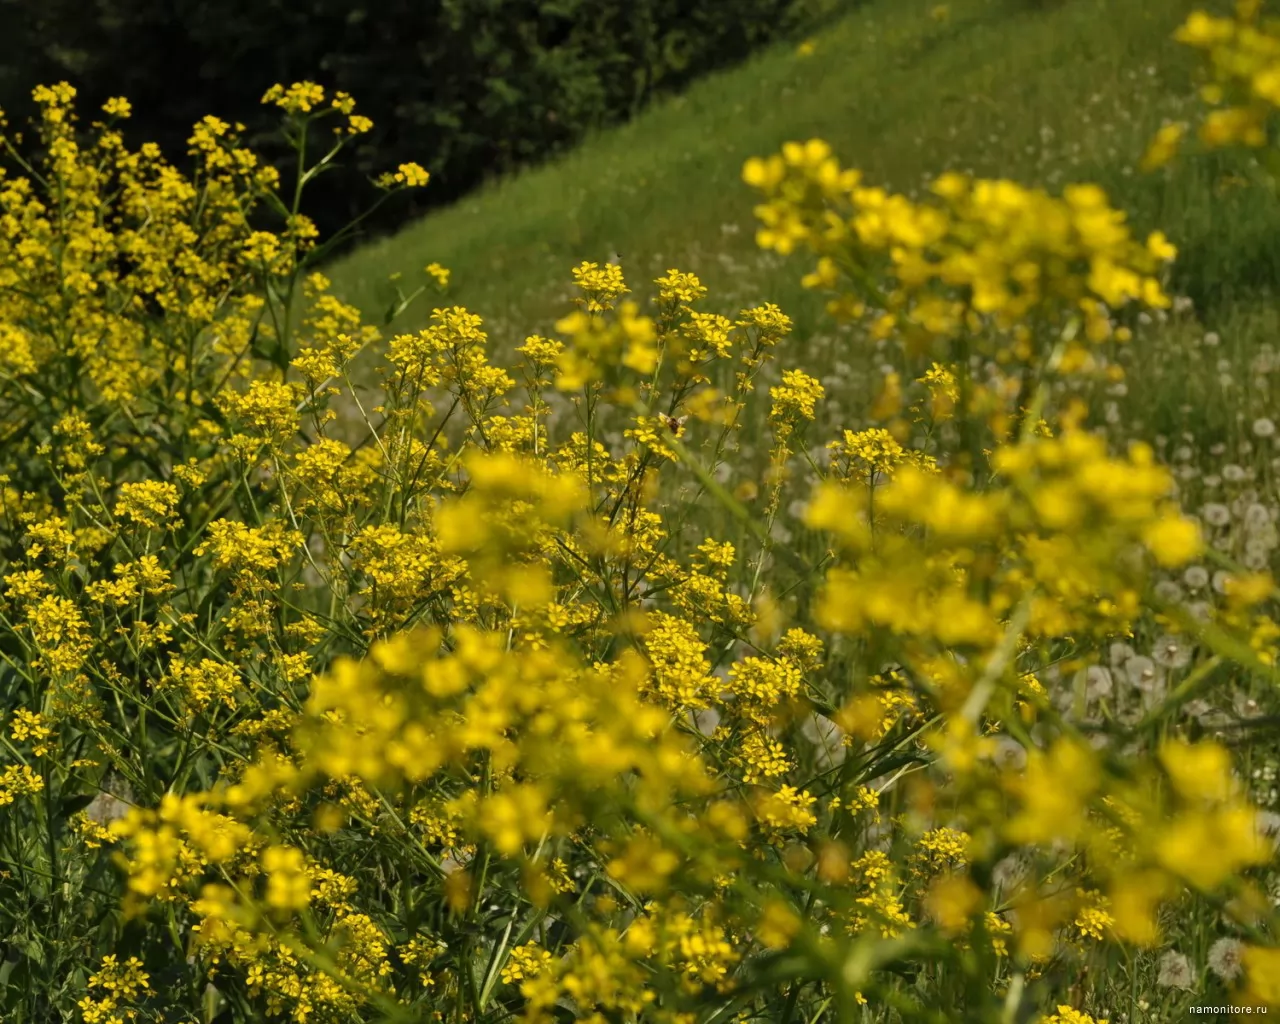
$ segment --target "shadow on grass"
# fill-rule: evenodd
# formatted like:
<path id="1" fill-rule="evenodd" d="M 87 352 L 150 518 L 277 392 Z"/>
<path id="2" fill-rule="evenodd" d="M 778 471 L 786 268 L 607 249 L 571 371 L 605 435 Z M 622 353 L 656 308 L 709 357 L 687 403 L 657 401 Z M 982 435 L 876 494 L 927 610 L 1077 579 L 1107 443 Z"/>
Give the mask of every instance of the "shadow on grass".
<path id="1" fill-rule="evenodd" d="M 1182 245 L 1172 276 L 1172 290 L 1191 298 L 1202 322 L 1208 327 L 1216 326 L 1227 308 L 1242 301 L 1274 299 L 1280 289 L 1280 233 L 1275 224 L 1254 224 L 1252 231 L 1232 231 L 1231 246 L 1224 246 L 1222 237 L 1214 233 L 1205 233 Z"/>
<path id="2" fill-rule="evenodd" d="M 982 14 L 953 21 L 948 17 L 939 21 L 935 30 L 916 37 L 895 62 L 896 70 L 909 71 L 915 69 L 937 53 L 958 42 L 978 29 L 997 26 L 1014 18 L 1025 16 L 1031 12 L 1026 0 L 1010 0 L 1008 6 L 995 5 Z M 1047 13 L 1052 9 L 1063 6 L 1066 0 L 1054 0 L 1048 3 L 1035 3 L 1034 7 L 1037 13 Z"/>

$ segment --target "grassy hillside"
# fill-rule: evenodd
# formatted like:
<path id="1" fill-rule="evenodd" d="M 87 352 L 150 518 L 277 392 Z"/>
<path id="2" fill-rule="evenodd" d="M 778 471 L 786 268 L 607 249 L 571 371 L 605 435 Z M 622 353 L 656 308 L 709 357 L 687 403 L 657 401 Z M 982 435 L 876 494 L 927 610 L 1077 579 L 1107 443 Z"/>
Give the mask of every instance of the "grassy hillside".
<path id="1" fill-rule="evenodd" d="M 814 329 L 821 304 L 799 287 L 799 262 L 784 272 L 757 250 L 753 238 L 752 195 L 739 179 L 744 159 L 774 151 L 789 138 L 825 137 L 846 163 L 863 168 L 869 178 L 909 192 L 944 169 L 959 169 L 1053 188 L 1075 179 L 1104 184 L 1141 229 L 1161 225 L 1183 249 L 1176 285 L 1209 318 L 1224 316 L 1231 298 L 1270 286 L 1280 265 L 1280 216 L 1257 187 L 1242 185 L 1231 158 L 1191 161 L 1150 177 L 1133 168 L 1153 130 L 1192 103 L 1191 60 L 1169 37 L 1194 0 L 1073 0 L 1041 10 L 1013 0 L 959 0 L 942 8 L 925 0 L 883 0 L 854 11 L 803 48 L 777 46 L 731 72 L 714 75 L 621 128 L 591 139 L 565 158 L 488 187 L 470 198 L 353 253 L 331 269 L 339 293 L 378 320 L 395 301 L 394 273 L 406 293 L 424 282 L 423 266 L 434 260 L 453 270 L 447 298 L 427 295 L 397 320 L 399 329 L 417 328 L 442 300 L 482 313 L 499 343 L 548 327 L 564 311 L 570 268 L 585 259 L 602 260 L 617 249 L 636 289 L 671 265 L 698 273 L 713 290 L 709 306 L 731 308 L 766 297 L 797 318 L 801 331 Z"/>

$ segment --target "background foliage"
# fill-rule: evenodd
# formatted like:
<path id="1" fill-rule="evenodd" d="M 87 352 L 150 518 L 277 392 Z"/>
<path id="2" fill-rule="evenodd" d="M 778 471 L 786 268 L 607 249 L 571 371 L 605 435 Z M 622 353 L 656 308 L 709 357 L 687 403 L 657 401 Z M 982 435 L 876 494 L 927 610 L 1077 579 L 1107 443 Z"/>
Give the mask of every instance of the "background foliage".
<path id="1" fill-rule="evenodd" d="M 111 95 L 129 95 L 138 111 L 128 136 L 133 142 L 156 141 L 171 159 L 182 157 L 192 125 L 207 113 L 246 123 L 246 140 L 270 158 L 288 159 L 258 101 L 271 83 L 311 78 L 360 98 L 360 112 L 372 118 L 376 128 L 347 157 L 347 165 L 318 184 L 311 195 L 312 214 L 324 233 L 331 233 L 367 207 L 370 192 L 362 180 L 388 165 L 417 160 L 432 172 L 436 184 L 417 210 L 454 200 L 488 176 L 559 152 L 591 129 L 628 118 L 656 94 L 675 90 L 707 70 L 735 63 L 764 41 L 805 27 L 856 4 L 856 0 L 736 0 L 732 5 L 681 0 L 393 0 L 375 5 L 338 0 L 308 2 L 109 0 L 8 0 L 0 9 L 10 52 L 0 78 L 0 105 L 13 116 L 29 112 L 31 82 L 68 79 L 95 108 Z"/>

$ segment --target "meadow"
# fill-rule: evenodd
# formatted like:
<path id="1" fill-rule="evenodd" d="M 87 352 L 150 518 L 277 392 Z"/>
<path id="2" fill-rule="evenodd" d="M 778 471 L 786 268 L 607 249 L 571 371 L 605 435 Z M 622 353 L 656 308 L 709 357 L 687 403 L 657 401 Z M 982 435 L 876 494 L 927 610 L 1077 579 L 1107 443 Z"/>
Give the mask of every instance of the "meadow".
<path id="1" fill-rule="evenodd" d="M 1279 589 L 1277 258 L 1280 254 L 1280 26 L 1255 2 L 883 2 L 860 6 L 806 41 L 775 46 L 574 149 L 329 262 L 306 212 L 306 185 L 369 129 L 355 98 L 302 81 L 266 93 L 288 138 L 332 137 L 330 154 L 284 178 L 212 115 L 193 129 L 188 168 L 124 141 L 128 99 L 81 112 L 68 84 L 39 87 L 35 161 L 6 136 L 0 206 L 0 1022 L 516 1022 L 1134 1024 L 1280 1013 Z M 432 185 L 420 164 L 400 163 L 375 183 L 388 195 Z"/>

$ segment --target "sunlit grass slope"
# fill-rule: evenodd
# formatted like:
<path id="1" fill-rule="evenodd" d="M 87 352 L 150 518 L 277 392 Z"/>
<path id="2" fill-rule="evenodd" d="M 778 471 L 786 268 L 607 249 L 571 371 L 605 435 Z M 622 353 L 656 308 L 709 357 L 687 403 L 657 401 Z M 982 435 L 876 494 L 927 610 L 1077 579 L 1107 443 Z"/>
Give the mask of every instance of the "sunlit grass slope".
<path id="1" fill-rule="evenodd" d="M 589 139 L 562 159 L 488 186 L 469 198 L 354 252 L 331 268 L 338 292 L 377 319 L 395 302 L 394 273 L 406 293 L 425 282 L 424 265 L 435 260 L 453 271 L 448 295 L 429 292 L 396 321 L 402 330 L 422 325 L 434 303 L 462 304 L 484 316 L 499 346 L 543 328 L 564 311 L 569 268 L 585 259 L 602 260 L 617 249 L 635 287 L 671 265 L 698 273 L 712 289 L 712 307 L 770 298 L 797 318 L 801 332 L 815 328 L 821 304 L 799 287 L 799 264 L 782 269 L 753 245 L 752 195 L 739 179 L 745 158 L 774 151 L 787 139 L 826 138 L 845 163 L 862 168 L 870 180 L 909 192 L 947 168 L 1056 187 L 1073 180 L 1096 180 L 1108 189 L 1141 230 L 1160 224 L 1183 249 L 1176 285 L 1207 315 L 1223 312 L 1233 296 L 1252 295 L 1275 280 L 1280 260 L 1280 217 L 1264 192 L 1235 175 L 1232 158 L 1197 159 L 1151 177 L 1133 169 L 1153 129 L 1190 108 L 1192 91 L 1189 55 L 1169 37 L 1194 0 L 1070 0 L 1042 11 L 1011 0 L 958 0 L 942 10 L 926 0 L 882 0 L 856 10 L 802 47 L 776 46 L 736 69 L 704 79 L 683 96 L 660 104 L 627 125 Z"/>

